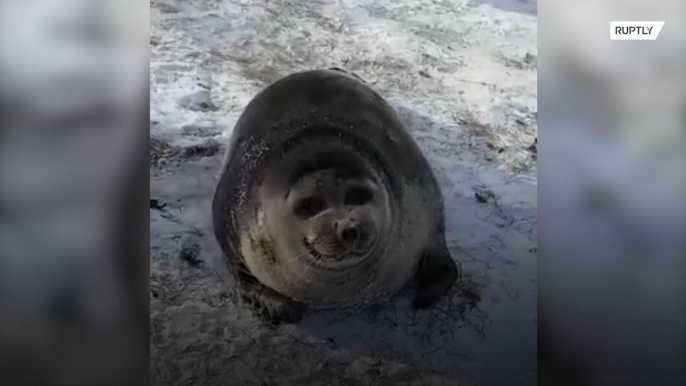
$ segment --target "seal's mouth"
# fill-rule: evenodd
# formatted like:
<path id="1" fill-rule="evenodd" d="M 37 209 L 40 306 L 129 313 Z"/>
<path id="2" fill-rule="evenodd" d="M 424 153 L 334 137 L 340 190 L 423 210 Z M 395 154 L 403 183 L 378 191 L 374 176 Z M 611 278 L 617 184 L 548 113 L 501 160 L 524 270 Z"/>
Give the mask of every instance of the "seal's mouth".
<path id="1" fill-rule="evenodd" d="M 306 249 L 311 256 L 312 257 L 319 260 L 326 260 L 334 262 L 340 262 L 350 258 L 356 258 L 363 257 L 367 253 L 366 251 L 362 252 L 350 251 L 343 254 L 329 255 L 320 253 L 312 244 L 308 242 L 306 238 L 303 238 L 303 243 Z"/>

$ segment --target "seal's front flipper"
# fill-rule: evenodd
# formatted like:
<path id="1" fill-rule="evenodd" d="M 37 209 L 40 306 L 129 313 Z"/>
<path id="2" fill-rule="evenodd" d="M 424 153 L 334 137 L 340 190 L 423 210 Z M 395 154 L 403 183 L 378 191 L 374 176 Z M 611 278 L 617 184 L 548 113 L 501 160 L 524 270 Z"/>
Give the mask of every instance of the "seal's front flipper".
<path id="1" fill-rule="evenodd" d="M 415 279 L 417 285 L 416 294 L 414 299 L 413 306 L 417 308 L 423 308 L 428 307 L 434 304 L 450 289 L 457 279 L 459 275 L 459 270 L 457 265 L 452 258 L 444 244 L 442 244 L 426 250 L 418 266 Z"/>
<path id="2" fill-rule="evenodd" d="M 303 304 L 294 301 L 261 284 L 254 278 L 241 275 L 237 282 L 238 284 L 238 293 L 241 299 L 253 308 L 257 313 L 259 317 L 267 321 L 277 324 L 284 322 L 287 323 L 294 323 L 300 321 L 305 307 Z"/>

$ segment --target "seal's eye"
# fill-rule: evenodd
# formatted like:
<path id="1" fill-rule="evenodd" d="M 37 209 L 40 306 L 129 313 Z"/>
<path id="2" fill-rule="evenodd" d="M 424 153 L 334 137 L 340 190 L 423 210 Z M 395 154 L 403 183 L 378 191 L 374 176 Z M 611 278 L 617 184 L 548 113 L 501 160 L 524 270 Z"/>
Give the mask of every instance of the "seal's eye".
<path id="1" fill-rule="evenodd" d="M 353 187 L 348 189 L 345 195 L 344 200 L 345 205 L 352 205 L 356 206 L 363 205 L 369 202 L 373 197 L 372 193 L 369 189 L 362 187 Z"/>
<path id="2" fill-rule="evenodd" d="M 297 204 L 295 208 L 295 213 L 299 216 L 304 218 L 308 218 L 313 216 L 325 209 L 326 204 L 322 197 L 314 196 L 300 200 Z"/>

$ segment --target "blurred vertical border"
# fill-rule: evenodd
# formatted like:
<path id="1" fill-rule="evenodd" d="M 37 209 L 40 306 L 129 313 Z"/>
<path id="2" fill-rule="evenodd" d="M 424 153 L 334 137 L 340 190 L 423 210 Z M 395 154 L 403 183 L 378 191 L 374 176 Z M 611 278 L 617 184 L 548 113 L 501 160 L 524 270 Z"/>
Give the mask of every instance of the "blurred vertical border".
<path id="1" fill-rule="evenodd" d="M 538 203 L 539 229 L 539 384 L 544 385 L 686 385 L 686 158 L 686 2 L 679 0 L 583 0 L 567 1 L 541 0 L 538 4 L 539 28 L 539 135 L 538 142 L 539 182 Z M 666 21 L 655 41 L 610 41 L 610 21 Z"/>
<path id="2" fill-rule="evenodd" d="M 42 1 L 4 0 L 0 3 L 0 385 L 140 385 L 149 383 L 148 335 L 149 211 L 145 206 L 149 195 L 149 2 L 136 0 L 64 0 Z"/>

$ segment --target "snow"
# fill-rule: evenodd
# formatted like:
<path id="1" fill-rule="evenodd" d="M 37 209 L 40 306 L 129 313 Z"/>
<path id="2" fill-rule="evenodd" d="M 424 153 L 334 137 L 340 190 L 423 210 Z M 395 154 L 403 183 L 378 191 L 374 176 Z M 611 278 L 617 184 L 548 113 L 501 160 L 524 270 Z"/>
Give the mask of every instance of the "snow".
<path id="1" fill-rule="evenodd" d="M 427 384 L 530 385 L 536 382 L 536 159 L 530 148 L 536 137 L 536 3 L 517 1 L 377 1 L 194 0 L 188 1 L 151 1 L 151 138 L 181 149 L 213 141 L 224 145 L 243 108 L 258 91 L 281 77 L 300 70 L 339 67 L 354 72 L 377 90 L 394 106 L 433 166 L 444 193 L 447 217 L 447 239 L 454 256 L 480 288 L 479 309 L 459 316 L 459 296 L 451 296 L 434 309 L 414 313 L 401 295 L 392 302 L 358 314 L 309 313 L 301 323 L 273 328 L 262 324 L 228 295 L 228 285 L 211 269 L 218 253 L 209 239 L 209 205 L 221 164 L 222 152 L 205 157 L 178 156 L 159 167 L 151 168 L 151 197 L 168 204 L 163 210 L 151 210 L 151 367 L 155 384 L 367 384 Z M 202 264 L 197 268 L 178 257 L 188 243 L 202 245 Z M 494 198 L 483 204 L 475 198 L 475 191 L 491 191 Z M 191 106 L 200 96 L 211 108 Z"/>

